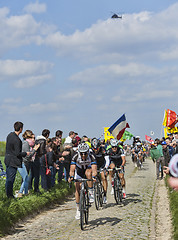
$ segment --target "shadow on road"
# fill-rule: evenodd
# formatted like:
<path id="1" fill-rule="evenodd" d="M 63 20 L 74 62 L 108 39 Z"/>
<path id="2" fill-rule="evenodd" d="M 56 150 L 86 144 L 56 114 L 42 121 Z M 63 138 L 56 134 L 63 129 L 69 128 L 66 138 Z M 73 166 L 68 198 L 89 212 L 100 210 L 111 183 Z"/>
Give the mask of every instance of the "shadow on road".
<path id="1" fill-rule="evenodd" d="M 122 221 L 123 220 L 115 217 L 111 218 L 113 217 L 103 217 L 105 218 L 100 218 L 90 221 L 89 222 L 88 226 L 86 226 L 86 230 L 89 230 L 97 228 L 99 226 L 106 225 L 104 224 L 110 223 L 110 226 L 112 226 L 116 225 Z"/>

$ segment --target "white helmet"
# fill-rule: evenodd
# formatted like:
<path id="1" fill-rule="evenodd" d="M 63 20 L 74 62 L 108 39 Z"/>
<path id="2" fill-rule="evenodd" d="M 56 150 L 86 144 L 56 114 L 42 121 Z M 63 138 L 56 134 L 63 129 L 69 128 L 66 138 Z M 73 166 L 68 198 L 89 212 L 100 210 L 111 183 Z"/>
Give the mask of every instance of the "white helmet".
<path id="1" fill-rule="evenodd" d="M 78 145 L 78 150 L 80 153 L 84 153 L 89 151 L 89 145 L 86 143 L 84 142 Z"/>
<path id="2" fill-rule="evenodd" d="M 111 139 L 110 142 L 111 146 L 114 147 L 118 146 L 118 142 L 119 143 L 117 139 Z"/>

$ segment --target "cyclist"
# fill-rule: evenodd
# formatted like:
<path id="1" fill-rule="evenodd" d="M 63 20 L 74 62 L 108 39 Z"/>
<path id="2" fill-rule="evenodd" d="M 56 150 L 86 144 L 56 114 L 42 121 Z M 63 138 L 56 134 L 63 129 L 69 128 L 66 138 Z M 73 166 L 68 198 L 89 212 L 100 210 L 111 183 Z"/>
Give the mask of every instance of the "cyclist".
<path id="1" fill-rule="evenodd" d="M 106 153 L 105 148 L 100 145 L 100 141 L 96 138 L 93 138 L 91 142 L 91 146 L 96 158 L 97 166 L 97 170 L 100 170 L 101 172 L 102 186 L 103 184 L 104 194 L 103 203 L 106 204 L 107 202 L 107 197 L 106 199 L 107 191 L 107 172 L 105 171 L 109 166 L 109 156 L 106 156 Z"/>
<path id="2" fill-rule="evenodd" d="M 116 139 L 111 139 L 110 144 L 111 144 L 111 148 L 109 149 L 107 153 L 108 153 L 110 160 L 110 164 L 109 168 L 112 169 L 116 167 L 118 167 L 122 169 L 122 172 L 119 173 L 119 176 L 121 180 L 121 182 L 123 189 L 123 198 L 126 198 L 125 186 L 124 169 L 125 161 L 126 163 L 125 157 L 124 150 L 118 146 L 118 140 Z M 113 185 L 114 183 L 113 175 L 113 171 L 110 171 L 109 175 L 112 187 L 111 195 L 112 194 L 114 193 Z"/>
<path id="3" fill-rule="evenodd" d="M 141 142 L 137 142 L 135 147 L 134 148 L 134 159 L 135 167 L 137 167 L 137 159 L 138 157 L 141 162 L 141 166 L 142 168 L 143 158 L 143 151 Z"/>
<path id="4" fill-rule="evenodd" d="M 82 178 L 93 179 L 91 178 L 95 179 L 97 174 L 97 170 L 96 159 L 93 152 L 90 150 L 88 144 L 84 142 L 78 145 L 78 149 L 76 153 L 74 155 L 72 159 L 70 169 L 70 173 L 69 182 L 70 182 L 74 179 L 80 179 Z M 75 182 L 75 187 L 76 191 L 75 192 L 76 206 L 77 210 L 75 218 L 78 219 L 80 219 L 79 203 L 80 201 L 80 184 L 79 182 Z M 89 199 L 90 203 L 94 202 L 93 188 L 93 184 L 92 182 L 88 182 L 89 192 Z"/>

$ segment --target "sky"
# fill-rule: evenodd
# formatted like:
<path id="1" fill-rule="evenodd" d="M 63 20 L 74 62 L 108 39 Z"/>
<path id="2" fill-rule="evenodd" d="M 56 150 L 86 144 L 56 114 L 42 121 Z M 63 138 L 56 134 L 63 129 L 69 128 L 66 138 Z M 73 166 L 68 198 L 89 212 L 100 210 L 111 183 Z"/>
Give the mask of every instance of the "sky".
<path id="1" fill-rule="evenodd" d="M 46 128 L 51 131 L 51 137 L 55 136 L 55 131 L 59 129 L 63 131 L 63 137 L 66 137 L 71 130 L 78 132 L 79 136 L 100 137 L 103 133 L 105 127 L 109 127 L 124 113 L 130 126 L 128 130 L 134 135 L 139 135 L 144 141 L 144 136 L 154 132 L 153 138 L 162 137 L 162 123 L 165 109 L 170 109 L 177 112 L 178 67 L 178 20 L 177 16 L 178 8 L 178 1 L 168 0 L 135 0 L 129 1 L 109 0 L 43 0 L 36 1 L 12 0 L 0 0 L 0 7 L 0 123 L 0 140 L 4 141 L 9 132 L 13 131 L 13 123 L 21 120 L 24 124 L 24 130 L 31 129 L 37 136 Z M 122 15 L 122 19 L 112 19 L 111 17 L 114 13 Z"/>

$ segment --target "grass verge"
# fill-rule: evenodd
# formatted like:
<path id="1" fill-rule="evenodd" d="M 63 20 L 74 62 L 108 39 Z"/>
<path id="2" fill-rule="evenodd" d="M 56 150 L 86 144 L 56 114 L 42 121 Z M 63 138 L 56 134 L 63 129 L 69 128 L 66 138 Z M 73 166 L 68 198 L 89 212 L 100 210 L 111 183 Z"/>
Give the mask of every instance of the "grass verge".
<path id="1" fill-rule="evenodd" d="M 66 197 L 74 192 L 74 186 L 71 187 L 73 188 L 69 188 L 69 185 L 64 181 L 63 180 L 60 184 L 56 184 L 49 192 L 45 192 L 41 187 L 40 189 L 41 193 L 42 194 L 38 195 L 34 193 L 30 193 L 29 195 L 19 199 L 9 199 L 6 197 L 5 190 L 5 180 L 4 178 L 0 178 L 0 237 L 1 237 L 9 231 L 12 226 L 20 220 L 24 219 L 26 217 L 39 212 L 42 210 L 54 205 L 56 203 L 61 203 L 65 198 Z M 17 173 L 16 179 L 14 185 L 14 191 L 20 189 L 21 182 L 21 178 L 20 174 Z M 3 164 L 3 159 L 1 156 L 0 158 Z"/>
<path id="2" fill-rule="evenodd" d="M 173 230 L 174 232 L 173 231 L 174 239 L 177 240 L 178 238 L 178 191 L 171 190 L 173 189 L 168 186 L 167 178 L 168 178 L 167 176 L 166 181 L 166 185 L 167 185 L 169 189 L 168 193 L 169 192 L 170 203 L 170 207 L 172 215 Z"/>

